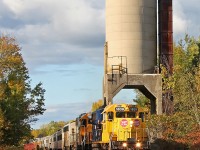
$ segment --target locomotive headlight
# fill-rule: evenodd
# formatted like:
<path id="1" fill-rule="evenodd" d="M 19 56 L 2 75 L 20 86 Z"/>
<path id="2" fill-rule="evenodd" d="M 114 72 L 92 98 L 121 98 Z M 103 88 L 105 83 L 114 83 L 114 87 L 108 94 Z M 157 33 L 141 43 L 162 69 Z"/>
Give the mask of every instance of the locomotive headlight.
<path id="1" fill-rule="evenodd" d="M 130 123 L 130 127 L 134 126 L 133 125 L 133 121 L 131 119 Z"/>
<path id="2" fill-rule="evenodd" d="M 127 147 L 127 143 L 123 143 L 122 145 L 123 147 Z"/>
<path id="3" fill-rule="evenodd" d="M 139 142 L 136 143 L 136 148 L 140 148 L 141 147 L 141 143 Z"/>

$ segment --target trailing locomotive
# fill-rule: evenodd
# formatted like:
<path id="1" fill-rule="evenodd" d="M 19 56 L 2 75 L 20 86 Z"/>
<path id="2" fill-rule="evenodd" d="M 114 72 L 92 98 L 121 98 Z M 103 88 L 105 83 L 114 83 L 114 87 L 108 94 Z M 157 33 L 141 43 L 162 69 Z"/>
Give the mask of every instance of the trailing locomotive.
<path id="1" fill-rule="evenodd" d="M 89 113 L 85 113 L 81 114 L 78 118 L 76 118 L 77 136 L 77 150 L 91 149 L 92 139 L 92 123 L 91 114 Z"/>
<path id="2" fill-rule="evenodd" d="M 128 104 L 112 104 L 107 106 L 99 108 L 99 109 L 91 113 L 84 113 L 78 116 L 75 121 L 72 121 L 67 124 L 61 129 L 57 131 L 57 132 L 50 136 L 37 139 L 37 147 L 49 150 L 94 150 L 123 149 L 131 150 L 140 149 L 150 149 L 148 138 L 148 131 L 146 127 L 146 121 L 148 117 L 149 112 L 147 108 L 142 108 L 136 105 Z M 29 146 L 26 146 L 26 150 L 30 150 L 27 147 Z"/>

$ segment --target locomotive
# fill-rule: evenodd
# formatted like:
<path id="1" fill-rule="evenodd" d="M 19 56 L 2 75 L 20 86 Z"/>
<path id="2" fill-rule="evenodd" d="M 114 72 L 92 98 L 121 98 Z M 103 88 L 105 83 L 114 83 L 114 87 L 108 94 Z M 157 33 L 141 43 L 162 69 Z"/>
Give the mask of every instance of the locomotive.
<path id="1" fill-rule="evenodd" d="M 113 104 L 105 107 L 102 111 L 98 112 L 98 110 L 94 116 L 99 116 L 99 112 L 102 116 L 103 117 L 96 117 L 93 118 L 96 123 L 95 125 L 94 123 L 94 129 L 93 133 L 97 133 L 93 136 L 93 140 L 95 144 L 98 149 L 128 149 L 145 148 L 145 149 L 149 148 L 148 139 L 148 134 L 145 122 L 147 120 L 148 116 L 148 109 L 142 108 L 135 105 L 123 104 Z"/>
<path id="2" fill-rule="evenodd" d="M 53 135 L 37 139 L 37 145 L 40 149 L 55 150 L 106 150 L 111 149 L 109 150 L 120 149 L 132 150 L 141 149 L 150 149 L 150 146 L 148 136 L 148 131 L 146 127 L 146 122 L 148 118 L 149 114 L 149 110 L 147 108 L 143 108 L 136 105 L 128 104 L 113 104 L 101 107 L 94 112 L 84 113 L 78 116 L 75 120 L 68 123 L 63 128 L 59 130 L 55 133 Z M 33 150 L 31 149 L 25 149 L 28 150 Z"/>

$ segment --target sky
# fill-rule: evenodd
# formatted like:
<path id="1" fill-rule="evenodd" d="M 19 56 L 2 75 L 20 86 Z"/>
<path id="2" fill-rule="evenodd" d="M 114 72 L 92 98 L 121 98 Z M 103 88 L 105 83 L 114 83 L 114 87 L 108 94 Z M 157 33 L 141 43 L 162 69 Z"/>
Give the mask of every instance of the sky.
<path id="1" fill-rule="evenodd" d="M 90 111 L 93 102 L 102 99 L 103 65 L 103 53 L 105 38 L 105 0 L 20 0 L 0 0 L 0 34 L 14 36 L 21 48 L 22 55 L 29 71 L 32 87 L 42 81 L 43 87 L 46 91 L 45 96 L 45 106 L 46 110 L 43 116 L 38 116 L 39 119 L 36 123 L 32 124 L 32 128 L 37 128 L 52 121 L 66 121 L 74 119 L 81 113 Z M 185 32 L 192 36 L 198 37 L 200 30 L 200 21 L 199 16 L 200 12 L 199 5 L 199 0 L 173 0 L 173 17 L 174 41 L 184 38 Z M 115 97 L 114 102 L 117 103 L 123 102 L 132 103 L 135 96 L 132 90 L 123 90 Z"/>

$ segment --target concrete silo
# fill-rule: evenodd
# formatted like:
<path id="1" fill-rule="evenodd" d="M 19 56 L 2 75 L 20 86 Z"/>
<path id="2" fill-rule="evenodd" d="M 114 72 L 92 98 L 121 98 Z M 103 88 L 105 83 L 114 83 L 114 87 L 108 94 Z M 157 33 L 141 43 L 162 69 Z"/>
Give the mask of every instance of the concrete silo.
<path id="1" fill-rule="evenodd" d="M 104 67 L 105 71 L 104 78 L 104 97 L 108 103 L 106 104 L 112 103 L 112 98 L 122 89 L 138 89 L 146 96 L 151 100 L 152 113 L 162 114 L 162 83 L 160 74 L 158 72 L 157 36 L 157 0 L 106 0 L 106 42 L 104 52 Z"/>
<path id="2" fill-rule="evenodd" d="M 157 50 L 156 46 L 157 36 L 157 14 L 156 16 L 157 10 L 157 5 L 156 0 L 106 0 L 106 39 L 108 51 L 108 56 L 107 69 L 110 74 L 113 65 L 119 65 L 126 66 L 129 74 L 135 74 L 152 73 L 154 72 L 154 68 L 157 64 L 156 59 L 157 61 Z M 114 56 L 124 56 L 123 59 L 116 57 Z"/>

